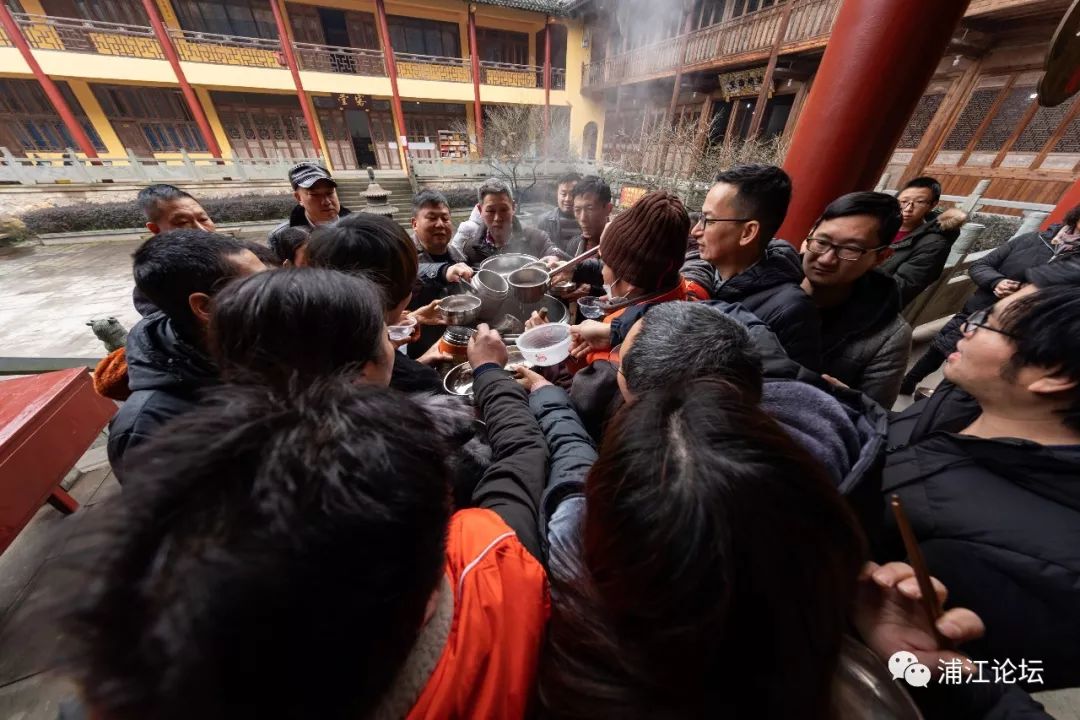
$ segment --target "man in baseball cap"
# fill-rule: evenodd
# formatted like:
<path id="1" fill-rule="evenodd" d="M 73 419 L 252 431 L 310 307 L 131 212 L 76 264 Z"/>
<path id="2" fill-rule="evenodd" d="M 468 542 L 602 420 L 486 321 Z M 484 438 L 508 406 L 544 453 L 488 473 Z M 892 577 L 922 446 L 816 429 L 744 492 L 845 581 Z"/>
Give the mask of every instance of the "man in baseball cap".
<path id="1" fill-rule="evenodd" d="M 348 209 L 341 206 L 337 194 L 337 185 L 326 168 L 316 163 L 303 162 L 295 165 L 289 170 L 288 176 L 298 205 L 292 211 L 289 218 L 271 232 L 268 239 L 270 245 L 273 249 L 279 234 L 289 227 L 297 227 L 309 231 L 320 225 L 328 224 L 350 213 Z"/>

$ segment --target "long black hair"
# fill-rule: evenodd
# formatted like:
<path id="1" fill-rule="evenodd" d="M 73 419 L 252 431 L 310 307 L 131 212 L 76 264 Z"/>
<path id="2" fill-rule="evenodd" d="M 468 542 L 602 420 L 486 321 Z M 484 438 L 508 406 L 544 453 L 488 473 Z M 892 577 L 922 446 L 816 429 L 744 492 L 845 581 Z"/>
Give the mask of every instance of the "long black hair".
<path id="1" fill-rule="evenodd" d="M 823 469 L 757 407 L 744 401 L 736 388 L 718 380 L 698 380 L 650 392 L 622 409 L 606 432 L 600 455 L 587 478 L 581 577 L 552 577 L 554 604 L 547 655 L 541 669 L 540 694 L 546 709 L 556 718 L 666 718 L 670 717 L 823 718 L 829 713 L 829 689 L 865 549 L 861 531 Z"/>
<path id="2" fill-rule="evenodd" d="M 317 378 L 340 373 L 356 373 L 368 362 L 381 360 L 385 335 L 383 294 L 371 281 L 331 270 L 311 268 L 294 268 L 256 274 L 229 286 L 216 299 L 209 332 L 210 346 L 224 379 L 231 382 L 253 382 L 283 389 L 294 383 L 305 386 Z"/>

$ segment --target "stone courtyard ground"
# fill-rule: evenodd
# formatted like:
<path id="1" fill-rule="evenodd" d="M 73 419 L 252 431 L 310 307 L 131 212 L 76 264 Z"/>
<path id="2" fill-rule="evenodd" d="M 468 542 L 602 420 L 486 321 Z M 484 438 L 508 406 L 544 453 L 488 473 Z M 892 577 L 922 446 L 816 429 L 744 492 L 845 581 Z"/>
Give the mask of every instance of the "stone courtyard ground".
<path id="1" fill-rule="evenodd" d="M 112 316 L 129 329 L 139 318 L 130 300 L 134 284 L 131 273 L 131 254 L 138 245 L 135 241 L 51 246 L 19 246 L 12 255 L 0 256 L 0 357 L 102 357 L 105 353 L 104 347 L 86 324 L 90 320 Z"/>
<path id="2" fill-rule="evenodd" d="M 120 489 L 106 461 L 103 433 L 62 483 L 82 507 L 71 516 L 63 516 L 49 506 L 45 506 L 0 557 L 0 720 L 54 720 L 61 702 L 75 691 L 69 683 L 55 673 L 64 636 L 42 608 L 56 608 L 68 569 L 80 569 L 92 536 L 88 532 L 115 501 Z M 138 242 L 105 242 L 64 246 L 22 247 L 12 255 L 0 256 L 0 357 L 102 357 L 106 351 L 85 323 L 91 319 L 113 316 L 129 329 L 139 318 L 131 304 L 132 281 L 130 256 Z M 1063 720 L 1080 720 L 1080 689 L 1043 693 L 1039 697 L 1053 717 Z M 924 384 L 934 385 L 941 376 L 935 375 Z M 924 328 L 923 337 L 932 336 L 932 328 Z M 924 345 L 913 352 L 916 358 Z"/>

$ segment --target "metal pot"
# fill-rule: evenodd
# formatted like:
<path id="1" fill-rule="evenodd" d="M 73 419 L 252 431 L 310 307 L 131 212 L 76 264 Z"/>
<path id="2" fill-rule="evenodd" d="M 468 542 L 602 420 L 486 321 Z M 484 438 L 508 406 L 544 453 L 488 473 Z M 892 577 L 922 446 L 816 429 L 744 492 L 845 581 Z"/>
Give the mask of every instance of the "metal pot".
<path id="1" fill-rule="evenodd" d="M 509 286 L 506 278 L 495 271 L 481 269 L 474 274 L 470 285 L 483 302 L 500 302 L 508 296 Z"/>
<path id="2" fill-rule="evenodd" d="M 528 304 L 538 302 L 542 300 L 550 286 L 550 277 L 547 272 L 538 268 L 522 268 L 511 273 L 507 278 L 512 296 L 522 304 Z"/>
<path id="3" fill-rule="evenodd" d="M 484 270 L 489 270 L 505 277 L 511 273 L 531 263 L 537 262 L 539 258 L 527 254 L 507 253 L 508 254 L 497 255 L 489 258 L 482 263 L 479 268 L 482 272 Z"/>
<path id="4" fill-rule="evenodd" d="M 482 302 L 479 297 L 469 294 L 452 295 L 442 299 L 439 304 L 440 311 L 446 318 L 448 325 L 455 326 L 470 326 L 474 324 L 479 316 L 480 309 Z"/>

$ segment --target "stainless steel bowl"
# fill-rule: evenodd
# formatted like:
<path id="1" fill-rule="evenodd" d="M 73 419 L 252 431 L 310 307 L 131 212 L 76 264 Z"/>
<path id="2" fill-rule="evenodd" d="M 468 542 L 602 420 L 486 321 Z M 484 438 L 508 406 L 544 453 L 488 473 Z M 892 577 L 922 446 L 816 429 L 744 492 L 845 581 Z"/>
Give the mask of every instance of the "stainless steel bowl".
<path id="1" fill-rule="evenodd" d="M 444 378 L 443 383 L 444 388 L 448 394 L 471 398 L 473 394 L 473 373 L 469 363 L 465 362 L 453 367 Z M 508 360 L 504 367 L 508 370 L 515 365 L 522 365 L 533 368 L 533 364 L 525 360 L 520 350 L 514 345 L 509 345 L 507 349 L 508 353 Z"/>
<path id="2" fill-rule="evenodd" d="M 511 273 L 531 263 L 537 262 L 539 258 L 527 254 L 507 253 L 508 254 L 497 255 L 487 259 L 480 266 L 479 270 L 489 270 L 505 277 Z"/>
<path id="3" fill-rule="evenodd" d="M 450 295 L 439 302 L 439 310 L 446 318 L 448 325 L 455 326 L 469 326 L 474 325 L 479 315 L 482 302 L 479 297 L 469 294 Z"/>
<path id="4" fill-rule="evenodd" d="M 443 381 L 443 386 L 447 393 L 465 397 L 472 397 L 473 374 L 472 369 L 467 361 L 454 367 L 448 372 Z"/>

